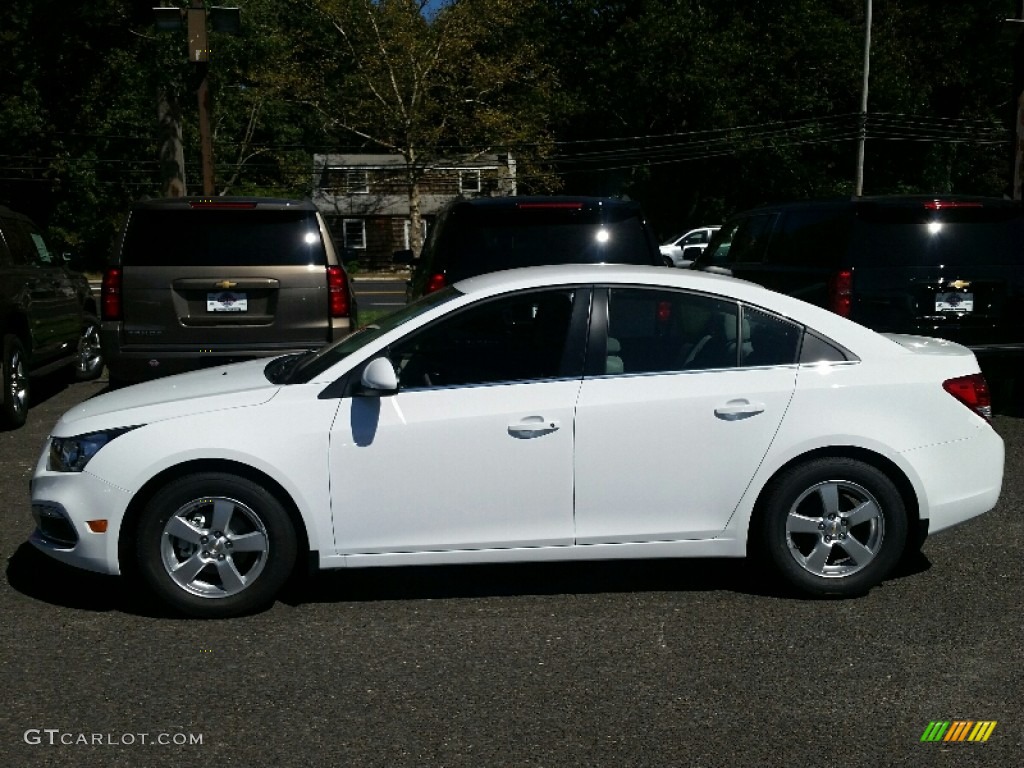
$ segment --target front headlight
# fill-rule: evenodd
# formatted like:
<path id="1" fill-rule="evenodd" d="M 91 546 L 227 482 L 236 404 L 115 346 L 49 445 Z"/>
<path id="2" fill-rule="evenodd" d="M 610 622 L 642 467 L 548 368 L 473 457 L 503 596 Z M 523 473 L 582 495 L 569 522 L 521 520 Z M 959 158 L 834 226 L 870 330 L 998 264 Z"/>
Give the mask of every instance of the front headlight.
<path id="1" fill-rule="evenodd" d="M 137 427 L 133 426 L 95 432 L 71 437 L 51 437 L 47 467 L 50 471 L 69 472 L 81 472 L 96 453 L 105 445 L 117 437 Z"/>

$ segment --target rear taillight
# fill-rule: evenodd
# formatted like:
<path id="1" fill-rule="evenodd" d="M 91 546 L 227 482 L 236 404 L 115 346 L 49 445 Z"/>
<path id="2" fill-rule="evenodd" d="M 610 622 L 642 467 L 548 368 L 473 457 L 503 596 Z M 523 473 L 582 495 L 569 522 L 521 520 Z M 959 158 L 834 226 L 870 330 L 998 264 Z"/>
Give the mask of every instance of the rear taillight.
<path id="1" fill-rule="evenodd" d="M 850 317 L 852 302 L 852 291 L 853 275 L 852 270 L 840 270 L 832 275 L 828 284 L 828 309 L 843 317 Z"/>
<path id="2" fill-rule="evenodd" d="M 424 292 L 428 294 L 439 290 L 446 286 L 446 279 L 444 273 L 432 273 L 427 281 Z"/>
<path id="3" fill-rule="evenodd" d="M 342 268 L 338 266 L 327 266 L 327 274 L 329 305 L 329 313 L 332 318 L 339 318 L 348 317 L 350 313 L 350 299 L 348 285 Z"/>
<path id="4" fill-rule="evenodd" d="M 959 401 L 977 413 L 988 421 L 992 419 L 992 409 L 990 392 L 985 377 L 980 373 L 947 380 L 943 382 L 943 388 Z"/>
<path id="5" fill-rule="evenodd" d="M 101 316 L 103 320 L 118 321 L 122 319 L 123 310 L 122 297 L 122 270 L 117 267 L 111 267 L 106 270 L 103 276 L 101 286 Z"/>

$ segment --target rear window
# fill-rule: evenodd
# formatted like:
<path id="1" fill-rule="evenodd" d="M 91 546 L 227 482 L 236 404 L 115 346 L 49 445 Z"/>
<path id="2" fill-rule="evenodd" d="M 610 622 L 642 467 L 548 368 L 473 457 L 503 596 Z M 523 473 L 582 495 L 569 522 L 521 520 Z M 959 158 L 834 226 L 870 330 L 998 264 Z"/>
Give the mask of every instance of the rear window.
<path id="1" fill-rule="evenodd" d="M 657 264 L 653 242 L 649 239 L 640 216 L 630 209 L 553 207 L 518 208 L 453 210 L 439 244 L 437 268 L 446 269 L 452 281 L 475 275 L 506 269 L 560 263 L 614 263 L 644 265 Z"/>
<path id="2" fill-rule="evenodd" d="M 306 210 L 154 210 L 142 209 L 133 212 L 128 223 L 121 260 L 122 265 L 175 266 L 228 266 L 323 265 L 327 261 L 315 212 Z"/>
<path id="3" fill-rule="evenodd" d="M 1024 263 L 1024 231 L 1020 211 L 1014 207 L 970 207 L 929 210 L 921 206 L 878 206 L 866 205 L 857 209 L 853 233 L 853 243 L 859 266 L 877 267 L 902 266 L 923 266 L 1016 265 Z"/>

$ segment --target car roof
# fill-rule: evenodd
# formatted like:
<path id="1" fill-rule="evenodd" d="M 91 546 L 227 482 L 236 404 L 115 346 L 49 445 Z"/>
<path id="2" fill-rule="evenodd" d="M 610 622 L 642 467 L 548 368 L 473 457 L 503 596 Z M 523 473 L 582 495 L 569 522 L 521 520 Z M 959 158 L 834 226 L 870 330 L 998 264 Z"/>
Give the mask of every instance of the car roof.
<path id="1" fill-rule="evenodd" d="M 525 205 L 552 205 L 578 203 L 588 208 L 595 208 L 601 206 L 626 207 L 640 209 L 638 201 L 609 197 L 582 196 L 568 195 L 544 195 L 516 196 L 481 197 L 456 200 L 449 204 L 453 207 L 468 207 L 489 209 L 516 208 Z"/>
<path id="2" fill-rule="evenodd" d="M 235 206 L 256 207 L 263 209 L 317 210 L 315 204 L 307 199 L 303 200 L 286 198 L 242 196 L 193 197 L 157 198 L 140 201 L 133 204 L 132 208 L 136 210 L 143 209 L 180 209 L 213 208 L 221 207 L 228 208 Z"/>
<path id="3" fill-rule="evenodd" d="M 972 203 L 991 208 L 1021 208 L 1021 202 L 1003 198 L 972 195 L 948 194 L 908 194 L 906 195 L 889 195 L 867 196 L 855 198 L 840 198 L 814 199 L 799 201 L 789 201 L 777 204 L 761 205 L 738 212 L 734 216 L 742 216 L 754 213 L 796 210 L 811 208 L 862 207 L 913 207 L 935 202 L 958 203 Z"/>

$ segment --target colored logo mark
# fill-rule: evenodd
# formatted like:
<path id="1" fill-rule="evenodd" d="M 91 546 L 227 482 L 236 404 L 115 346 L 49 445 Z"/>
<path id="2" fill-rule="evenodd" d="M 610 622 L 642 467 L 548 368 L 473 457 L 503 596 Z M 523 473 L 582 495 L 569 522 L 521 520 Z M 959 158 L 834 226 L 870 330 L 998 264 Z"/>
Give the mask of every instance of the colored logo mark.
<path id="1" fill-rule="evenodd" d="M 997 724 L 997 721 L 931 721 L 920 738 L 920 742 L 934 742 L 943 741 L 948 742 L 959 741 L 982 742 L 988 740 Z"/>

